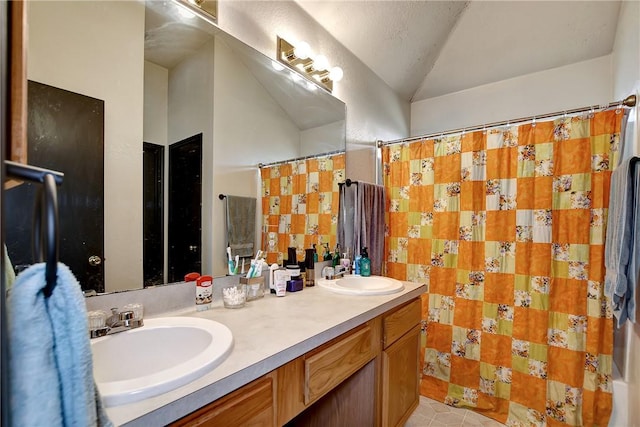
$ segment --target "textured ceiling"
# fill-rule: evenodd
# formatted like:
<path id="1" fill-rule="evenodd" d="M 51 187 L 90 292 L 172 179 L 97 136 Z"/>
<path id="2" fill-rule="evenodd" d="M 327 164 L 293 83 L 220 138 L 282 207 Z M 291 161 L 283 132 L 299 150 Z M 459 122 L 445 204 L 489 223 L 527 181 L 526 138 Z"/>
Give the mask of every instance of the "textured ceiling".
<path id="1" fill-rule="evenodd" d="M 416 101 L 455 92 L 473 87 L 594 58 L 608 54 L 612 51 L 620 5 L 619 1 L 406 1 L 296 0 L 300 6 L 341 43 L 371 69 L 405 100 Z"/>

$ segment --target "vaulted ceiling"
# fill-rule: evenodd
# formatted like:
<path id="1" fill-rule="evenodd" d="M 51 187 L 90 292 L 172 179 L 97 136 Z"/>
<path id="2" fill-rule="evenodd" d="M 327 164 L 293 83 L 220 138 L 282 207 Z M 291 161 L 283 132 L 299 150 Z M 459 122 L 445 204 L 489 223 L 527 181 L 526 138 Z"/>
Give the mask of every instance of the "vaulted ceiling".
<path id="1" fill-rule="evenodd" d="M 599 57 L 612 53 L 621 1 L 428 1 L 424 0 L 408 1 L 296 0 L 303 9 L 392 88 L 403 99 L 413 102 L 511 78 Z"/>

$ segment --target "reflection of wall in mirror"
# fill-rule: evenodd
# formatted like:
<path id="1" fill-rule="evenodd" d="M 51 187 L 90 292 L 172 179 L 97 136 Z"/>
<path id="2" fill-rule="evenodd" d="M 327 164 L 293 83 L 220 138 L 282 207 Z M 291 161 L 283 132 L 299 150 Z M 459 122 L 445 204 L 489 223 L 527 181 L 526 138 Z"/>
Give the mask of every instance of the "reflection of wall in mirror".
<path id="1" fill-rule="evenodd" d="M 100 99 L 105 100 L 105 178 L 104 208 L 105 228 L 104 266 L 107 291 L 142 287 L 142 239 L 131 241 L 130 236 L 142 236 L 142 152 L 141 148 L 143 112 L 143 63 L 139 60 L 144 54 L 144 4 L 139 2 L 110 2 L 109 7 L 93 2 L 27 2 L 28 32 L 27 78 L 32 80 Z"/>
<path id="2" fill-rule="evenodd" d="M 202 269 L 201 274 L 210 274 L 211 244 L 210 222 L 212 201 L 212 176 L 208 171 L 212 161 L 213 95 L 213 81 L 210 77 L 212 73 L 214 54 L 212 40 L 203 45 L 170 70 L 149 62 L 145 62 L 145 141 L 167 146 L 167 154 L 169 145 L 202 132 L 203 143 L 202 210 Z M 168 236 L 168 179 L 165 179 L 164 221 L 165 225 L 164 236 Z M 167 239 L 165 238 L 164 258 L 165 262 L 164 270 L 166 278 L 168 273 L 167 256 Z M 168 172 L 169 155 L 165 155 L 165 172 Z"/>
<path id="3" fill-rule="evenodd" d="M 346 131 L 346 120 L 341 120 L 321 126 L 305 130 L 301 132 L 300 149 L 298 156 L 303 156 L 314 155 L 320 153 L 325 153 L 337 151 L 335 137 L 337 135 L 344 135 Z"/>
<path id="4" fill-rule="evenodd" d="M 297 156 L 299 152 L 300 131 L 285 112 L 224 42 L 216 39 L 215 56 L 214 138 L 213 179 L 214 194 L 225 194 L 260 198 L 259 173 L 256 165 L 268 159 L 285 159 Z M 224 202 L 215 203 L 212 220 L 213 240 L 213 275 L 224 275 L 226 270 L 226 255 Z M 256 248 L 260 248 L 261 232 L 259 225 L 256 229 Z M 261 207 L 259 202 L 256 211 L 256 224 L 261 224 Z"/>

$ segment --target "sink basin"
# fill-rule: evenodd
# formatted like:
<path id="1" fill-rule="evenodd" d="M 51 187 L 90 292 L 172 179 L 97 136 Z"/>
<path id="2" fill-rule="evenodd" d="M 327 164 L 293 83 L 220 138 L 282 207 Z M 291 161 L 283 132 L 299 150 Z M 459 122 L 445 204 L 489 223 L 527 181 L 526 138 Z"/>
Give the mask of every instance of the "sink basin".
<path id="1" fill-rule="evenodd" d="M 395 279 L 379 276 L 372 276 L 364 277 L 357 275 L 348 275 L 344 277 L 334 280 L 318 279 L 318 285 L 331 291 L 342 294 L 355 295 L 381 295 L 392 294 L 403 290 L 404 286 L 401 282 Z"/>
<path id="2" fill-rule="evenodd" d="M 217 322 L 201 318 L 181 317 L 167 317 L 144 320 L 144 326 L 139 328 L 91 340 L 94 377 L 105 406 L 116 406 L 141 400 L 167 392 L 186 384 L 211 370 L 223 361 L 231 351 L 233 344 L 232 333 L 227 327 Z"/>

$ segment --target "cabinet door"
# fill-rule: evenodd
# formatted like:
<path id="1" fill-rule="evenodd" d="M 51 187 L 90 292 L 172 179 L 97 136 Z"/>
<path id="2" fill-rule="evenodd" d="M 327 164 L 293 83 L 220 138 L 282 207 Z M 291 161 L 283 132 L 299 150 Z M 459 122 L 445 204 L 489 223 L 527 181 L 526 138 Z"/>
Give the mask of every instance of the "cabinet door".
<path id="1" fill-rule="evenodd" d="M 382 358 L 382 426 L 402 426 L 417 406 L 419 402 L 419 349 L 420 327 L 416 326 L 404 335 L 393 344 L 383 351 Z"/>
<path id="2" fill-rule="evenodd" d="M 275 415 L 274 410 L 273 387 L 273 380 L 269 375 L 255 381 L 179 420 L 172 424 L 173 427 L 184 426 L 194 427 L 196 426 L 209 427 L 232 426 L 269 427 L 274 426 Z"/>

